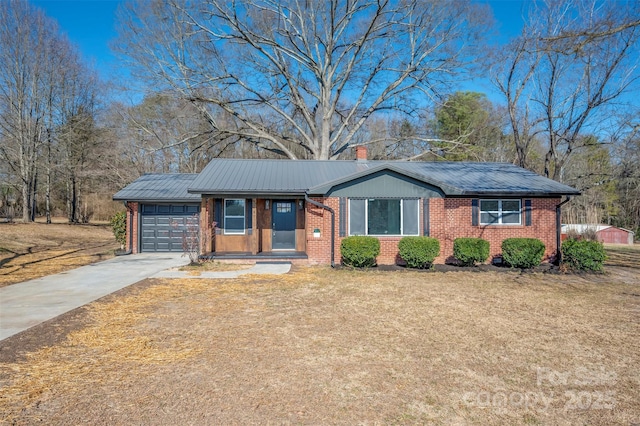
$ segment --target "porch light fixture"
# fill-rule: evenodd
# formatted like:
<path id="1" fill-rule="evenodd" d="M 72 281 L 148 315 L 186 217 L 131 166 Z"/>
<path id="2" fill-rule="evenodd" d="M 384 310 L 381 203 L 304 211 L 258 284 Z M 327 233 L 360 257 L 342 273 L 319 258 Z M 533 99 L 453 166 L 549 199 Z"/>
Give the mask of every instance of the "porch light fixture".
<path id="1" fill-rule="evenodd" d="M 265 210 L 269 210 L 270 205 L 270 201 L 269 200 L 265 200 Z"/>
<path id="2" fill-rule="evenodd" d="M 298 200 L 298 209 L 301 210 L 303 209 L 304 204 L 303 200 Z"/>

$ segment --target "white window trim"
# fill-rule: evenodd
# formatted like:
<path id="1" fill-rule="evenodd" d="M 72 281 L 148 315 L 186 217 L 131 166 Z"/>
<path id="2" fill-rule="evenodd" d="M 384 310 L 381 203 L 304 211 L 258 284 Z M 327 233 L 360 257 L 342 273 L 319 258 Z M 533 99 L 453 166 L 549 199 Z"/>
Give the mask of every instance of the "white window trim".
<path id="1" fill-rule="evenodd" d="M 246 228 L 246 199 L 224 199 L 223 217 L 224 227 L 224 235 L 244 235 Z M 243 205 L 244 212 L 242 217 L 243 219 L 243 227 L 242 231 L 227 231 L 227 218 L 238 218 L 242 216 L 227 216 L 226 212 L 227 208 L 226 205 L 226 201 L 242 201 Z"/>
<path id="2" fill-rule="evenodd" d="M 512 199 L 506 198 L 504 199 L 480 199 L 478 209 L 479 210 L 478 214 L 480 215 L 479 220 L 479 225 L 496 226 L 522 226 L 522 199 Z M 502 218 L 505 213 L 515 213 L 518 212 L 518 217 L 519 219 L 518 223 L 502 223 Z M 519 203 L 519 207 L 518 211 L 514 210 L 503 211 L 502 206 L 503 201 L 516 201 Z M 498 211 L 490 210 L 482 211 L 482 201 L 498 201 Z M 494 213 L 498 215 L 498 222 L 494 223 L 482 222 L 482 213 Z"/>
<path id="3" fill-rule="evenodd" d="M 391 200 L 400 200 L 400 234 L 368 234 L 368 202 L 371 198 L 354 198 L 352 199 L 365 200 L 364 206 L 365 210 L 364 215 L 364 234 L 352 234 L 351 229 L 351 204 L 352 198 L 349 199 L 347 216 L 349 231 L 348 236 L 361 235 L 376 237 L 392 237 L 415 236 L 420 236 L 420 206 L 419 199 L 411 198 L 391 198 Z M 418 225 L 418 232 L 414 234 L 404 234 L 404 200 L 418 200 L 416 212 L 416 222 Z"/>

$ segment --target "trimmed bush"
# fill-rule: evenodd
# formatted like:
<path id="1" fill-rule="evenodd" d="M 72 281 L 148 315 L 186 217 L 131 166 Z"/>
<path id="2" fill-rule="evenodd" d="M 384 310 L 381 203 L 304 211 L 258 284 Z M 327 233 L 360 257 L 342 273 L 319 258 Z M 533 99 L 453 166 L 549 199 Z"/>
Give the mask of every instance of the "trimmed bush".
<path id="1" fill-rule="evenodd" d="M 562 256 L 562 262 L 567 265 L 570 269 L 580 271 L 603 271 L 603 264 L 607 257 L 602 243 L 597 241 L 566 239 L 561 246 Z"/>
<path id="2" fill-rule="evenodd" d="M 342 240 L 340 250 L 343 264 L 356 267 L 371 267 L 376 265 L 376 258 L 380 252 L 380 242 L 376 237 L 362 236 L 351 236 Z"/>
<path id="3" fill-rule="evenodd" d="M 463 266 L 473 266 L 477 263 L 483 263 L 488 259 L 490 246 L 489 242 L 480 238 L 458 238 L 454 240 L 454 245 L 453 249 L 455 258 L 462 263 Z"/>
<path id="4" fill-rule="evenodd" d="M 504 240 L 501 246 L 502 248 L 502 256 L 505 263 L 511 267 L 520 268 L 532 268 L 540 264 L 544 255 L 545 249 L 545 245 L 539 239 L 531 238 L 509 238 Z"/>
<path id="5" fill-rule="evenodd" d="M 126 211 L 116 213 L 111 219 L 110 223 L 116 240 L 123 248 L 126 243 Z"/>
<path id="6" fill-rule="evenodd" d="M 434 260 L 440 254 L 440 244 L 438 240 L 434 238 L 418 236 L 408 236 L 401 239 L 398 245 L 400 256 L 406 263 L 409 268 L 430 268 Z"/>

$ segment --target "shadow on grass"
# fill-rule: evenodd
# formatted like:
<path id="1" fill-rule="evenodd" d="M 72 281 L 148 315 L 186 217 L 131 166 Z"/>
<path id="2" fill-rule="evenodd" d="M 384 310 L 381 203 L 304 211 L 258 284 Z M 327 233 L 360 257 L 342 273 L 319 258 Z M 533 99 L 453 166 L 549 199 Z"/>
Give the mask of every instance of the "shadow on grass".
<path id="1" fill-rule="evenodd" d="M 628 247 L 604 247 L 608 257 L 605 262 L 605 266 L 615 266 L 636 269 L 640 269 L 640 248 L 633 246 Z"/>
<path id="2" fill-rule="evenodd" d="M 8 265 L 5 267 L 16 267 L 23 268 L 32 265 L 68 256 L 77 253 L 98 248 L 111 246 L 113 244 L 107 243 L 94 246 L 80 248 L 48 257 L 46 257 L 28 262 L 22 263 L 18 265 Z M 0 261 L 0 267 L 3 267 L 12 260 L 31 254 L 35 254 L 32 252 L 32 248 L 28 248 L 30 249 L 25 253 L 14 253 L 14 256 Z M 42 253 L 46 253 L 49 249 L 39 252 L 35 252 L 39 254 Z M 93 255 L 99 255 L 98 253 Z"/>

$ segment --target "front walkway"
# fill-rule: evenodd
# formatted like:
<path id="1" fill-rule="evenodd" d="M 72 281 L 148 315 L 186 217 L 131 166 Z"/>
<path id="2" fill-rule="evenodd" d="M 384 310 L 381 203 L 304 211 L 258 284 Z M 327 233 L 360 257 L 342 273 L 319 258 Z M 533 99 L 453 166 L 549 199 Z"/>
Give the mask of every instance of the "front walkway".
<path id="1" fill-rule="evenodd" d="M 288 273 L 291 267 L 291 262 L 257 262 L 252 268 L 233 271 L 208 271 L 198 272 L 198 275 L 194 275 L 187 271 L 171 271 L 167 270 L 159 272 L 152 277 L 156 278 L 200 278 L 215 279 L 236 278 L 242 275 L 259 274 L 274 274 L 276 275 Z"/>

